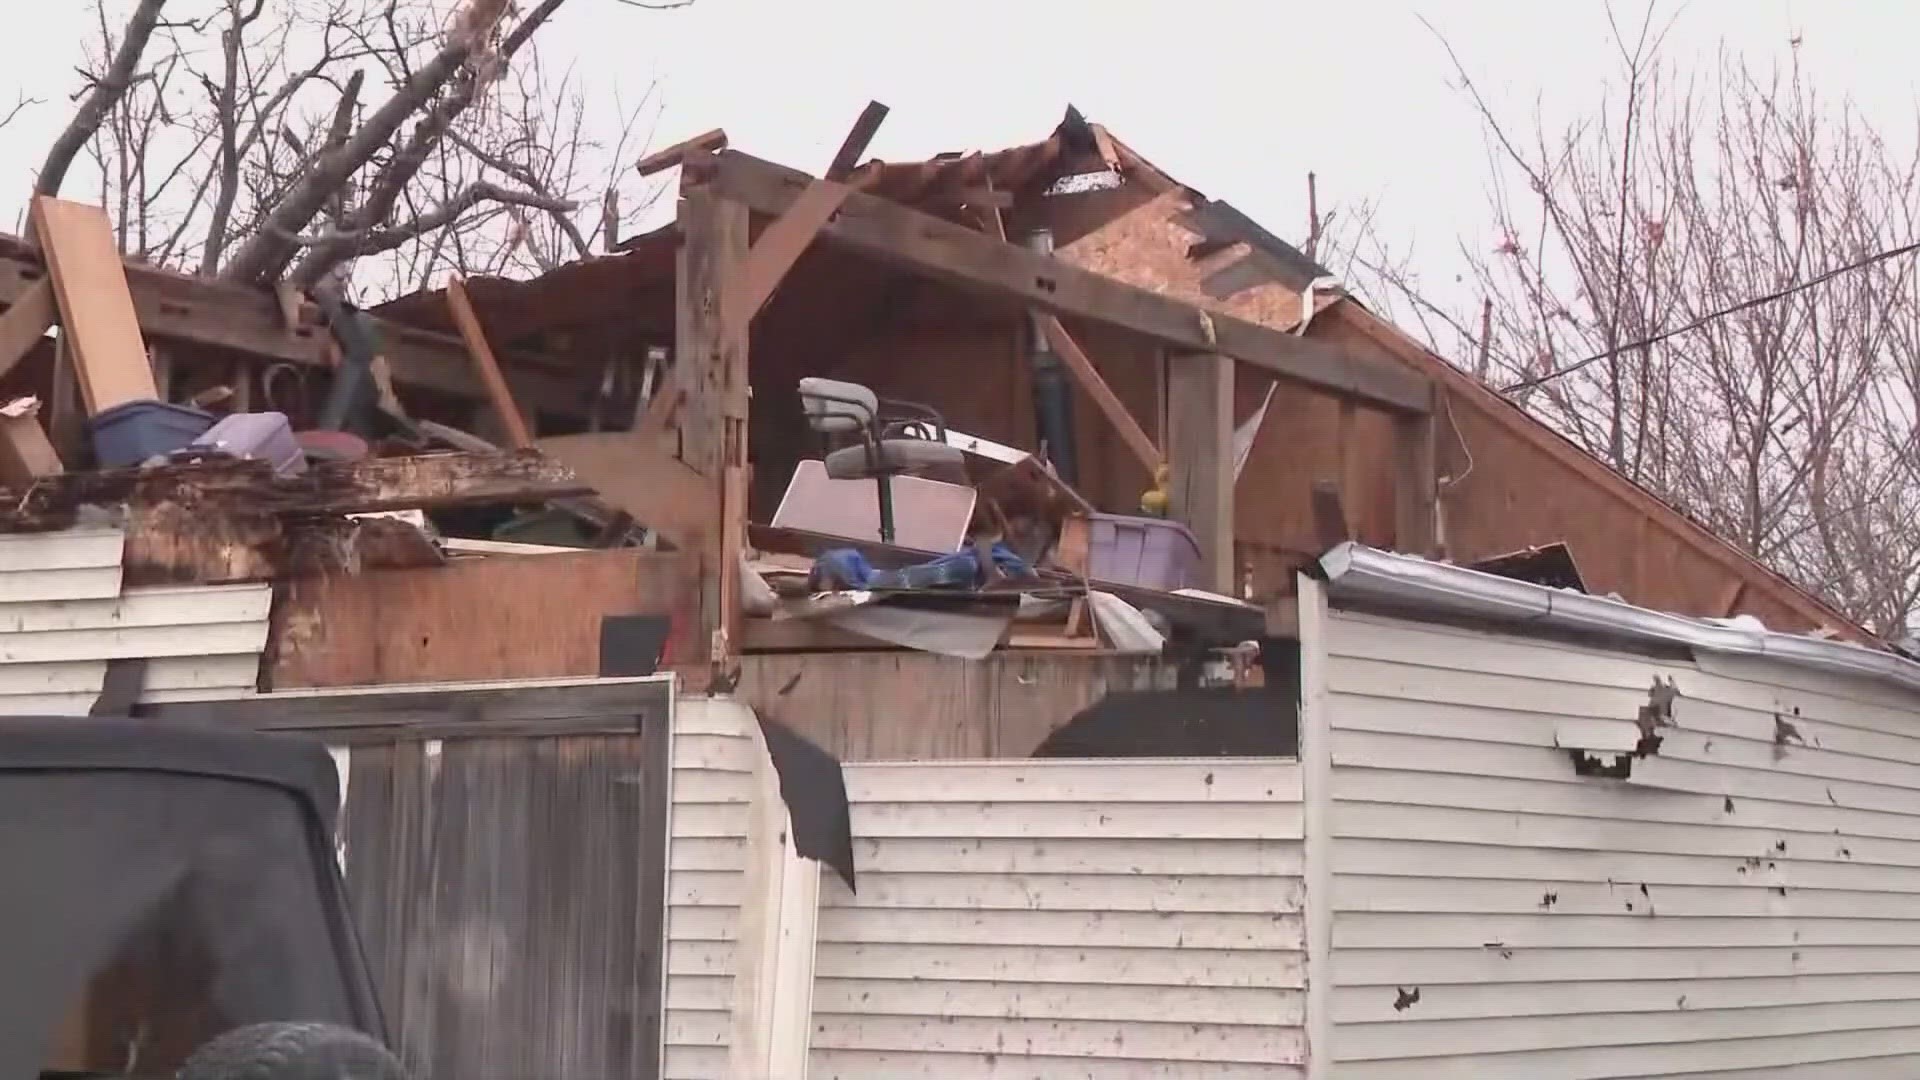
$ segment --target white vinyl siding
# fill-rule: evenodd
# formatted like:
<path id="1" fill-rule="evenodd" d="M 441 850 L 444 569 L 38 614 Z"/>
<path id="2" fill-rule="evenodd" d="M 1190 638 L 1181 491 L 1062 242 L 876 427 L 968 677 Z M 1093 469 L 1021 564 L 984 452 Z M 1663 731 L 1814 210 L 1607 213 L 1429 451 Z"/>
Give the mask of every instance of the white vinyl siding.
<path id="1" fill-rule="evenodd" d="M 254 693 L 260 656 L 267 641 L 272 593 L 270 584 L 122 588 L 120 564 L 124 541 L 118 530 L 78 529 L 61 532 L 0 535 L 0 715 L 85 715 L 99 696 L 110 659 L 147 659 L 140 700 L 148 703 L 240 697 Z"/>
<path id="2" fill-rule="evenodd" d="M 0 534 L 0 604 L 23 603 L 34 601 L 113 598 L 120 594 L 125 533 L 115 528 L 88 528 L 49 533 Z"/>
<path id="3" fill-rule="evenodd" d="M 1920 1075 L 1920 699 L 1763 660 L 1659 659 L 1508 636 L 1333 612 L 1325 622 L 1324 707 L 1331 764 L 1327 857 L 1330 861 L 1332 1058 L 1323 1074 L 1341 1080 L 1468 1077 L 1909 1077 Z M 1568 748 L 1629 731 L 1657 676 L 1680 690 L 1657 755 L 1633 762 L 1629 779 L 1577 776 Z"/>
<path id="4" fill-rule="evenodd" d="M 736 967 L 748 865 L 748 834 L 754 794 L 756 760 L 764 754 L 752 711 L 732 701 L 689 696 L 678 699 L 674 712 L 672 776 L 668 851 L 663 1080 L 721 1080 L 728 1076 Z"/>
<path id="5" fill-rule="evenodd" d="M 810 1075 L 816 1080 L 873 1080 L 926 1077 L 1115 1080 L 1192 1076 L 1244 1080 L 1299 1076 L 1304 1061 L 1300 778 L 1294 762 L 1244 759 L 1197 761 L 1061 761 L 847 765 L 858 895 L 831 873 L 822 874 L 813 988 Z"/>

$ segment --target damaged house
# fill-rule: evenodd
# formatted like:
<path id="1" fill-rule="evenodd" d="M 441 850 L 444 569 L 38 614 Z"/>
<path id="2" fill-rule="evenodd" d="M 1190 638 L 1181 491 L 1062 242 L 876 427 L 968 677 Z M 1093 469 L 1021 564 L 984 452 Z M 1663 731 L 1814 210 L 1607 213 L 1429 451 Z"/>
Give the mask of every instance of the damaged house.
<path id="1" fill-rule="evenodd" d="M 1227 205 L 1189 189 L 1075 112 L 1043 142 L 996 152 L 862 164 L 877 106 L 818 177 L 739 152 L 716 131 L 639 164 L 680 173 L 675 223 L 530 281 L 470 280 L 359 312 L 335 299 L 238 290 L 118 262 L 98 211 L 42 200 L 35 242 L 0 247 L 0 398 L 38 402 L 0 415 L 10 496 L 0 518 L 0 711 L 126 711 L 317 734 L 343 763 L 343 865 L 397 1043 L 420 1077 L 1271 1077 L 1907 1075 L 1920 1055 L 1907 913 L 1920 889 L 1912 792 L 1920 787 L 1920 669 L 1368 313 L 1320 268 Z M 122 1059 L 130 1025 L 104 981 L 78 1006 L 65 1067 Z"/>

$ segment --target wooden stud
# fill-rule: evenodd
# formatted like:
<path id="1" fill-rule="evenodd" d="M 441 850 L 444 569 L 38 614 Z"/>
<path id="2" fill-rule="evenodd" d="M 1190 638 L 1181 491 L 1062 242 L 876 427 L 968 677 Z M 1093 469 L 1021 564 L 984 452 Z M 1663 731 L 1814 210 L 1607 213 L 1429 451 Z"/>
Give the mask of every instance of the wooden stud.
<path id="1" fill-rule="evenodd" d="M 38 345 L 58 318 L 52 281 L 42 277 L 0 315 L 0 376 L 4 376 Z"/>
<path id="2" fill-rule="evenodd" d="M 1201 546 L 1206 589 L 1230 596 L 1235 594 L 1233 454 L 1232 450 L 1234 366 L 1230 358 L 1215 353 L 1171 359 L 1168 364 L 1168 457 L 1171 468 L 1170 514 L 1187 525 Z"/>
<path id="3" fill-rule="evenodd" d="M 1718 617 L 1731 618 L 1736 614 L 1748 590 L 1748 582 L 1743 578 L 1736 578 L 1728 584 L 1717 604 Z"/>
<path id="4" fill-rule="evenodd" d="M 749 319 L 765 305 L 788 272 L 851 192 L 846 185 L 822 179 L 809 186 L 786 212 L 766 227 L 750 248 L 744 270 L 745 283 L 740 313 Z"/>
<path id="5" fill-rule="evenodd" d="M 1395 548 L 1400 551 L 1425 556 L 1433 555 L 1438 542 L 1436 523 L 1437 475 L 1437 443 L 1434 416 L 1430 413 L 1418 416 L 1398 416 L 1394 417 L 1395 503 Z"/>
<path id="6" fill-rule="evenodd" d="M 822 234 L 849 249 L 952 284 L 987 291 L 1051 313 L 1108 323 L 1155 339 L 1185 353 L 1225 354 L 1296 382 L 1397 412 L 1421 412 L 1431 400 L 1426 381 L 1388 364 L 1361 360 L 1335 345 L 1309 340 L 1225 315 L 1206 312 L 1179 300 L 1126 284 L 1017 245 L 999 242 L 967 227 L 876 196 L 853 191 Z M 763 214 L 784 214 L 814 180 L 804 174 L 733 151 L 718 154 L 711 186 L 716 194 L 736 199 Z"/>
<path id="7" fill-rule="evenodd" d="M 1343 503 L 1340 485 L 1334 481 L 1320 480 L 1313 484 L 1311 496 L 1311 506 L 1317 542 L 1323 550 L 1335 547 L 1352 539 L 1352 532 Z"/>
<path id="8" fill-rule="evenodd" d="M 828 180 L 841 180 L 851 174 L 859 164 L 859 160 L 866 152 L 879 127 L 889 113 L 889 107 L 877 101 L 870 101 L 859 116 L 838 150 L 824 175 Z"/>
<path id="9" fill-rule="evenodd" d="M 679 394 L 678 415 L 681 457 L 691 468 L 719 484 L 719 504 L 711 510 L 721 521 L 706 553 L 703 623 L 715 663 L 738 652 L 739 559 L 745 545 L 749 338 L 745 291 L 749 247 L 748 208 L 700 186 L 684 190 L 678 211 L 681 236 L 676 352 L 669 386 L 660 389 Z"/>
<path id="10" fill-rule="evenodd" d="M 533 435 L 506 382 L 462 281 L 455 277 L 447 283 L 446 294 L 452 316 L 487 395 L 493 412 L 509 444 L 518 450 L 533 446 Z"/>
<path id="11" fill-rule="evenodd" d="M 71 336 L 63 328 L 56 340 L 50 394 L 44 420 L 47 432 L 62 460 L 71 468 L 90 459 L 82 396 L 75 368 Z"/>
<path id="12" fill-rule="evenodd" d="M 728 137 L 724 129 L 713 129 L 649 155 L 637 162 L 635 168 L 641 176 L 649 176 L 680 165 L 690 155 L 711 153 L 724 149 L 728 143 Z"/>
<path id="13" fill-rule="evenodd" d="M 63 337 L 71 340 L 71 354 L 86 410 L 90 416 L 129 402 L 156 399 L 158 395 L 122 260 L 104 208 L 36 195 L 31 206 L 35 232 L 45 254 L 62 315 Z"/>
<path id="14" fill-rule="evenodd" d="M 1145 466 L 1149 476 L 1155 475 L 1162 463 L 1162 456 L 1152 440 L 1101 376 L 1090 359 L 1056 316 L 1049 315 L 1042 318 L 1041 325 L 1047 339 L 1055 352 L 1064 362 L 1077 383 L 1114 427 L 1135 457 Z"/>

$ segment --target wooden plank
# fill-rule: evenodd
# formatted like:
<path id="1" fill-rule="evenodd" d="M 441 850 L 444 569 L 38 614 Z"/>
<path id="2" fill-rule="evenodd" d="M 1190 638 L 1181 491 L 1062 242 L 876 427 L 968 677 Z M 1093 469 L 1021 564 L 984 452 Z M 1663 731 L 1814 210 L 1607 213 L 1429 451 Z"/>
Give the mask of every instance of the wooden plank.
<path id="1" fill-rule="evenodd" d="M 810 185 L 787 211 L 766 227 L 750 249 L 744 269 L 745 284 L 738 314 L 749 319 L 764 306 L 794 264 L 836 212 L 851 190 L 846 185 L 821 179 Z"/>
<path id="2" fill-rule="evenodd" d="M 749 342 L 744 293 L 749 244 L 749 213 L 745 205 L 696 187 L 687 191 L 680 202 L 681 247 L 674 388 L 684 396 L 678 411 L 682 459 L 698 473 L 715 481 L 719 492 L 719 526 L 707 539 L 701 622 L 712 659 L 738 652 L 738 565 L 745 538 Z"/>
<path id="3" fill-rule="evenodd" d="M 1168 362 L 1168 439 L 1171 470 L 1170 515 L 1187 524 L 1200 544 L 1205 573 L 1204 588 L 1227 595 L 1235 594 L 1232 414 L 1234 381 L 1232 360 L 1220 354 L 1208 354 Z"/>
<path id="4" fill-rule="evenodd" d="M 630 549 L 611 549 L 535 558 L 462 560 L 439 567 L 300 579 L 287 583 L 276 611 L 270 686 L 285 687 L 593 676 L 600 670 L 601 623 L 608 616 L 661 615 L 671 619 L 664 663 L 687 663 L 700 655 L 695 604 L 699 583 L 691 556 Z"/>
<path id="5" fill-rule="evenodd" d="M 1151 337 L 1183 351 L 1225 354 L 1294 381 L 1397 412 L 1419 412 L 1429 406 L 1426 382 L 1395 367 L 1360 360 L 1337 348 L 1219 314 L 1210 314 L 1188 304 L 1099 275 L 1017 245 L 1001 243 L 974 230 L 878 197 L 854 192 L 822 233 L 849 249 L 964 287 L 992 292 L 1058 314 L 1109 323 Z M 709 186 L 718 194 L 744 202 L 761 214 L 780 215 L 793 205 L 814 178 L 731 150 L 719 155 Z"/>
<path id="6" fill-rule="evenodd" d="M 121 258 L 104 208 L 37 195 L 31 204 L 35 233 L 45 252 L 62 314 L 63 336 L 71 337 L 75 367 L 89 416 L 131 401 L 155 399 L 158 395 Z"/>
<path id="7" fill-rule="evenodd" d="M 641 176 L 650 176 L 682 164 L 688 156 L 715 152 L 724 149 L 729 141 L 725 130 L 716 128 L 665 148 L 647 156 L 636 163 L 635 168 Z"/>
<path id="8" fill-rule="evenodd" d="M 1094 364 L 1056 316 L 1046 315 L 1039 321 L 1049 343 L 1064 362 L 1080 387 L 1094 402 L 1138 460 L 1145 466 L 1150 476 L 1155 475 L 1162 464 L 1162 458 L 1158 448 L 1099 373 Z"/>
<path id="9" fill-rule="evenodd" d="M 143 715 L 180 718 L 203 718 L 246 729 L 337 732 L 350 728 L 390 728 L 389 736 L 427 724 L 458 723 L 481 735 L 507 725 L 544 721 L 622 720 L 629 732 L 635 729 L 634 717 L 663 714 L 672 694 L 670 681 L 662 676 L 605 679 L 588 677 L 523 680 L 438 682 L 410 686 L 385 684 L 287 690 L 240 701 L 177 703 L 143 709 Z"/>
<path id="10" fill-rule="evenodd" d="M 823 176 L 830 180 L 840 180 L 852 173 L 869 147 L 879 128 L 889 113 L 889 107 L 877 101 L 869 101 L 846 136 Z"/>
<path id="11" fill-rule="evenodd" d="M 11 486 L 27 485 L 42 478 L 59 474 L 65 470 L 60 456 L 52 444 L 35 410 L 22 415 L 10 416 L 0 412 L 0 484 Z"/>
<path id="12" fill-rule="evenodd" d="M 0 377 L 4 375 L 22 360 L 40 342 L 58 317 L 52 280 L 42 277 L 29 287 L 0 314 Z"/>
<path id="13" fill-rule="evenodd" d="M 450 310 L 497 420 L 513 448 L 522 449 L 532 446 L 533 437 L 528 425 L 506 382 L 462 281 L 457 277 L 449 280 L 445 290 Z"/>

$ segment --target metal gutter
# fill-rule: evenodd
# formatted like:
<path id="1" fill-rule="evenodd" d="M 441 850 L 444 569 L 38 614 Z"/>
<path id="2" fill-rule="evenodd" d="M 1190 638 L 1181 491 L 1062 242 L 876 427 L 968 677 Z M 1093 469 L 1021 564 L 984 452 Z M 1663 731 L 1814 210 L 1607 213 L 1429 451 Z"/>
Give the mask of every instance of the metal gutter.
<path id="1" fill-rule="evenodd" d="M 1486 620 L 1511 625 L 1549 627 L 1617 641 L 1681 646 L 1709 653 L 1765 659 L 1798 668 L 1844 677 L 1870 679 L 1920 693 L 1920 664 L 1897 655 L 1850 643 L 1769 631 L 1749 622 L 1702 620 L 1652 611 L 1618 601 L 1538 585 L 1348 542 L 1333 549 L 1320 559 L 1330 597 L 1336 601 L 1390 604 L 1398 608 Z"/>

